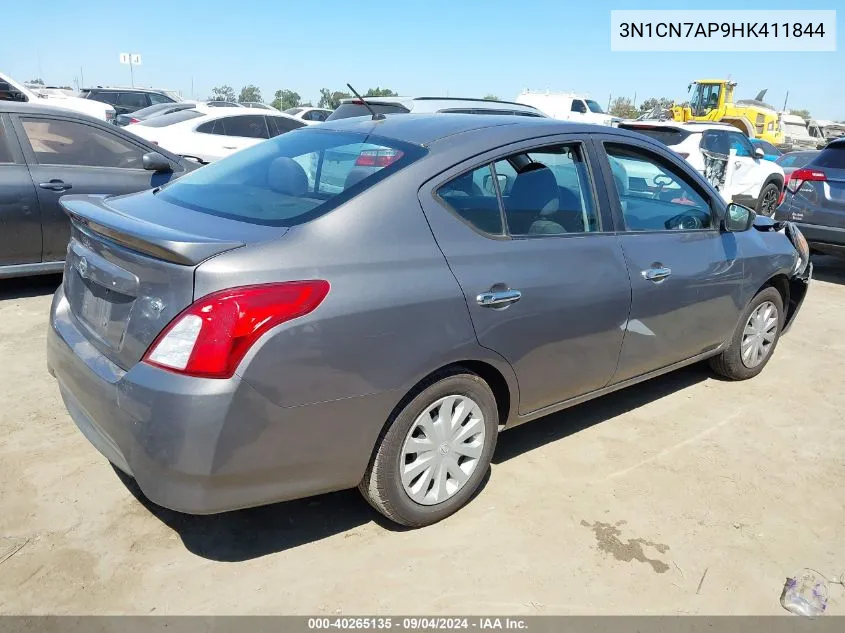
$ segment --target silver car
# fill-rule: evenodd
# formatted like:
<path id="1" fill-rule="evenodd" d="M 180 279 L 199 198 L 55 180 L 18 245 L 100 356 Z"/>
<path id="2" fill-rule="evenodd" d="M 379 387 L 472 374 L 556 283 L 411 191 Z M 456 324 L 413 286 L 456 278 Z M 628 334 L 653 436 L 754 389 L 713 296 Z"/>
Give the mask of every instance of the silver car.
<path id="1" fill-rule="evenodd" d="M 468 502 L 485 477 L 500 431 L 703 359 L 730 379 L 748 379 L 761 371 L 802 304 L 811 272 L 806 244 L 794 227 L 725 203 L 701 175 L 660 143 L 632 132 L 531 117 L 434 114 L 352 118 L 294 131 L 248 149 L 149 192 L 124 196 L 67 196 L 62 201 L 73 223 L 63 283 L 52 302 L 47 360 L 74 423 L 96 448 L 157 504 L 188 513 L 214 513 L 357 486 L 376 509 L 401 525 L 420 526 L 440 520 Z"/>

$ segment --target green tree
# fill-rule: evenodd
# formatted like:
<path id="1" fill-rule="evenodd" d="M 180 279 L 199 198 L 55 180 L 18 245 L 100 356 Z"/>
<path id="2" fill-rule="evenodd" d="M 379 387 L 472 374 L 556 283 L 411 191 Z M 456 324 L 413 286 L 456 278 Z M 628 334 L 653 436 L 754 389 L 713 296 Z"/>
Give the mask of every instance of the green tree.
<path id="1" fill-rule="evenodd" d="M 250 84 L 242 88 L 239 95 L 238 100 L 239 103 L 254 102 L 262 102 L 262 99 L 260 90 L 257 86 Z"/>
<path id="2" fill-rule="evenodd" d="M 302 105 L 300 102 L 300 95 L 294 91 L 286 89 L 282 89 L 275 92 L 274 99 L 271 104 L 273 107 L 281 111 Z"/>
<path id="3" fill-rule="evenodd" d="M 236 102 L 236 97 L 234 89 L 228 85 L 223 85 L 212 88 L 212 94 L 206 99 L 209 101 L 217 101 Z"/>
<path id="4" fill-rule="evenodd" d="M 394 97 L 399 94 L 389 89 L 382 89 L 377 87 L 375 88 L 371 88 L 365 93 L 364 97 Z"/>
<path id="5" fill-rule="evenodd" d="M 634 107 L 631 99 L 626 97 L 618 97 L 612 101 L 609 113 L 613 116 L 616 116 L 622 118 L 635 118 L 638 114 L 638 110 Z"/>
<path id="6" fill-rule="evenodd" d="M 348 93 L 340 91 L 332 91 L 326 88 L 322 88 L 320 91 L 320 98 L 318 102 L 318 107 L 324 108 L 335 109 L 339 106 L 341 100 L 353 96 Z"/>
<path id="7" fill-rule="evenodd" d="M 806 121 L 811 119 L 811 115 L 808 109 L 790 109 L 789 113 L 796 116 L 800 117 Z"/>
<path id="8" fill-rule="evenodd" d="M 488 94 L 483 97 L 484 100 L 496 101 L 500 100 L 498 96 L 492 94 Z"/>

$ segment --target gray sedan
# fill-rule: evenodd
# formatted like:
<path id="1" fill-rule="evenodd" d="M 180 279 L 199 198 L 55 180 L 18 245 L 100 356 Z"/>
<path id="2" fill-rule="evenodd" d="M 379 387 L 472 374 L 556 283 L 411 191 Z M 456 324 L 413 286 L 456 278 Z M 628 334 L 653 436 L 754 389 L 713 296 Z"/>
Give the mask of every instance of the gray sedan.
<path id="1" fill-rule="evenodd" d="M 500 431 L 704 359 L 728 379 L 750 379 L 763 369 L 800 308 L 812 270 L 801 233 L 737 205 L 725 205 L 716 191 L 682 159 L 656 141 L 624 130 L 521 117 L 442 115 L 349 118 L 295 131 L 257 145 L 149 192 L 123 196 L 67 196 L 62 201 L 73 222 L 63 285 L 53 298 L 47 360 L 72 419 L 91 443 L 112 463 L 133 477 L 153 502 L 187 513 L 214 513 L 357 486 L 376 509 L 400 524 L 419 527 L 440 520 L 468 502 L 485 477 Z"/>

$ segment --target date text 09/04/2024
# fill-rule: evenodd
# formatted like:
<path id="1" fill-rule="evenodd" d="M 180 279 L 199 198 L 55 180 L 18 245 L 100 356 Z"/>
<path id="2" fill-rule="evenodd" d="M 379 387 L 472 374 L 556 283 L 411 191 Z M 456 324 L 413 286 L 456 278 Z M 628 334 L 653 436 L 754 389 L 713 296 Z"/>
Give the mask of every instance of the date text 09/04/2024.
<path id="1" fill-rule="evenodd" d="M 477 618 L 457 617 L 406 617 L 402 618 L 382 617 L 315 617 L 308 619 L 307 625 L 309 630 L 330 630 L 334 629 L 359 630 L 437 631 L 454 630 L 524 630 L 528 628 L 525 619 L 506 617 L 481 617 Z"/>
<path id="2" fill-rule="evenodd" d="M 624 22 L 619 25 L 619 38 L 650 38 L 654 37 L 663 38 L 731 38 L 738 37 L 742 38 L 815 37 L 825 37 L 824 23 L 756 22 L 743 22 L 737 23 L 725 22 Z"/>

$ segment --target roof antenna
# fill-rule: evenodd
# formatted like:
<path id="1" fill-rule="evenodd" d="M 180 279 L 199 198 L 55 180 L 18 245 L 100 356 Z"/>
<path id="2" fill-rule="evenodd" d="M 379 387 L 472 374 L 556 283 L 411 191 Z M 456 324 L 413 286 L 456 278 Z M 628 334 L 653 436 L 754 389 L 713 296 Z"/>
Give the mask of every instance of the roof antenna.
<path id="1" fill-rule="evenodd" d="M 348 87 L 352 92 L 362 103 L 368 110 L 371 114 L 374 121 L 380 120 L 384 120 L 386 118 L 384 114 L 376 113 L 372 108 L 349 83 L 346 83 Z"/>

